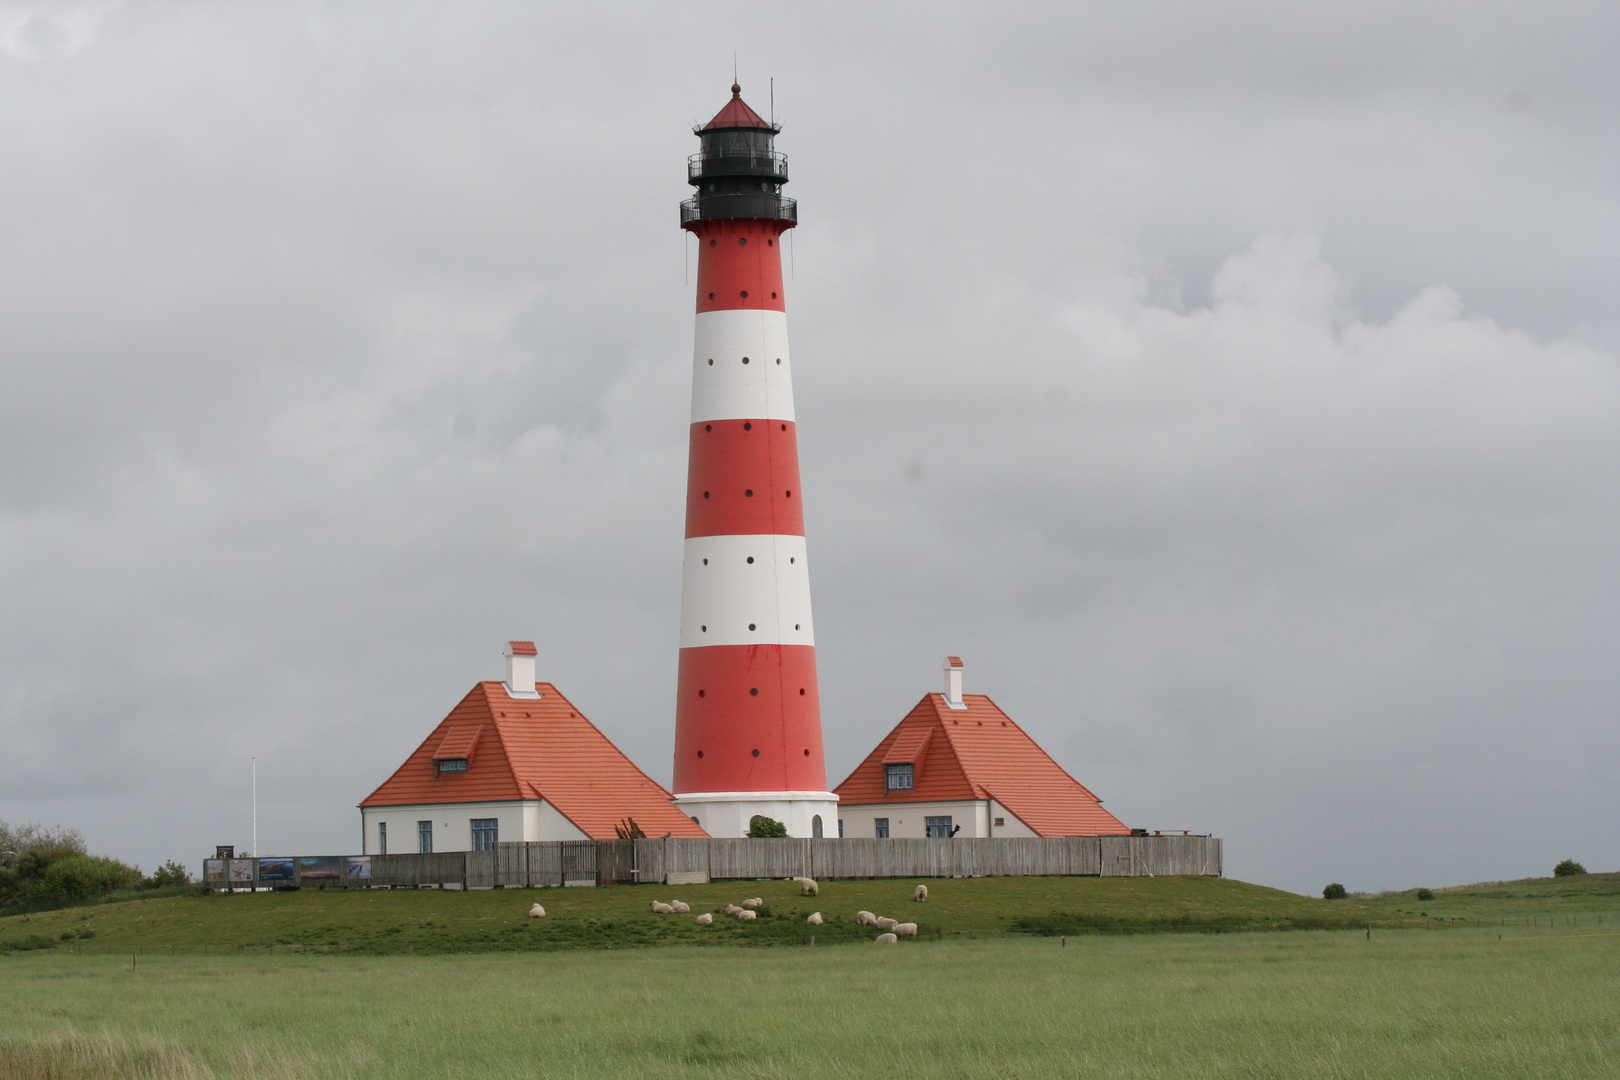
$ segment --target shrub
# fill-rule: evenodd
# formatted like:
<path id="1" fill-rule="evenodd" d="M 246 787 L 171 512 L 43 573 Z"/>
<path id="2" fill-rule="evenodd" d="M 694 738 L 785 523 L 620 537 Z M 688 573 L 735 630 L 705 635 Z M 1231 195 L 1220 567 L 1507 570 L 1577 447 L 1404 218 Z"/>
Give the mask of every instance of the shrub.
<path id="1" fill-rule="evenodd" d="M 1339 883 L 1331 883 L 1323 889 L 1323 898 L 1329 900 L 1343 899 L 1348 895 L 1345 886 Z"/>
<path id="2" fill-rule="evenodd" d="M 1416 899 L 1420 901 L 1431 901 L 1435 899 L 1434 894 L 1429 888 L 1419 888 L 1416 892 Z"/>
<path id="3" fill-rule="evenodd" d="M 150 887 L 160 887 L 172 885 L 186 885 L 190 883 L 190 877 L 189 872 L 183 864 L 175 860 L 168 860 L 145 883 Z"/>
<path id="4" fill-rule="evenodd" d="M 68 854 L 84 854 L 88 851 L 83 838 L 76 830 L 58 825 L 48 828 L 31 823 L 15 827 L 0 820 L 0 867 L 15 867 L 23 856 L 32 850 L 59 851 Z"/>
<path id="5" fill-rule="evenodd" d="M 138 886 L 143 882 L 139 871 L 111 858 L 86 855 L 72 855 L 52 863 L 40 880 L 41 891 L 61 894 L 84 895 L 101 895 L 118 889 Z"/>
<path id="6" fill-rule="evenodd" d="M 781 822 L 771 818 L 762 816 L 757 816 L 752 820 L 748 834 L 749 837 L 758 838 L 784 837 L 788 835 L 785 825 Z"/>
<path id="7" fill-rule="evenodd" d="M 1565 859 L 1555 866 L 1553 871 L 1554 877 L 1561 877 L 1585 875 L 1587 871 L 1583 865 L 1572 859 Z"/>

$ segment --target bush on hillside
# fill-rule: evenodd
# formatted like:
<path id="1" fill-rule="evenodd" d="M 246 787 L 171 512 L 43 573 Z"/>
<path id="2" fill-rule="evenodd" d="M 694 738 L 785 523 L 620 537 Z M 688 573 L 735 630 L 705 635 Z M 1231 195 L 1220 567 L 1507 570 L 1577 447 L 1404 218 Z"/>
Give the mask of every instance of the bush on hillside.
<path id="1" fill-rule="evenodd" d="M 181 863 L 175 860 L 168 860 L 144 883 L 149 887 L 161 887 L 175 885 L 188 885 L 191 879 L 187 868 Z"/>
<path id="2" fill-rule="evenodd" d="M 1345 886 L 1339 883 L 1331 883 L 1323 889 L 1323 898 L 1329 900 L 1343 899 L 1348 895 Z"/>
<path id="3" fill-rule="evenodd" d="M 86 855 L 72 855 L 52 863 L 39 882 L 40 891 L 57 894 L 90 896 L 106 894 L 117 889 L 137 887 L 143 882 L 139 870 L 111 858 Z"/>
<path id="4" fill-rule="evenodd" d="M 781 822 L 765 816 L 757 816 L 752 820 L 748 834 L 749 837 L 758 838 L 784 837 L 788 835 L 785 825 Z"/>
<path id="5" fill-rule="evenodd" d="M 1561 877 L 1585 875 L 1587 871 L 1583 865 L 1572 859 L 1566 859 L 1557 864 L 1554 868 L 1553 873 L 1555 877 Z"/>
<path id="6" fill-rule="evenodd" d="M 1416 892 L 1416 899 L 1420 901 L 1430 901 L 1434 900 L 1434 893 L 1429 888 L 1419 888 Z"/>
<path id="7" fill-rule="evenodd" d="M 87 849 L 83 836 L 75 830 L 58 825 L 47 828 L 34 823 L 12 826 L 0 820 L 0 868 L 15 868 L 25 855 L 35 850 L 73 854 L 86 854 Z"/>

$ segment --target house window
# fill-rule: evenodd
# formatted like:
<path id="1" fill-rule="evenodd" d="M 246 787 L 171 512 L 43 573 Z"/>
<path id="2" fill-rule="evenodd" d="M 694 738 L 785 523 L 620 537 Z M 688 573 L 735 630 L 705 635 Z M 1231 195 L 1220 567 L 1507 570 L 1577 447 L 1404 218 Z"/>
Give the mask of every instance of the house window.
<path id="1" fill-rule="evenodd" d="M 839 838 L 843 838 L 845 836 L 844 829 L 844 819 L 838 819 L 838 834 Z"/>
<path id="2" fill-rule="evenodd" d="M 995 817 L 994 820 L 994 826 L 1005 826 L 1005 819 L 1002 817 Z"/>
<path id="3" fill-rule="evenodd" d="M 823 838 L 823 823 L 820 815 L 814 815 L 812 819 L 812 838 Z"/>
<path id="4" fill-rule="evenodd" d="M 905 764 L 891 764 L 886 766 L 886 785 L 888 791 L 903 790 L 909 790 L 913 788 L 913 764 L 907 763 Z"/>
<path id="5" fill-rule="evenodd" d="M 387 822 L 378 822 L 378 839 L 379 847 L 378 854 L 383 855 L 387 855 Z"/>
<path id="6" fill-rule="evenodd" d="M 471 819 L 473 850 L 478 851 L 494 851 L 498 837 L 498 819 Z"/>
<path id="7" fill-rule="evenodd" d="M 431 820 L 418 822 L 419 848 L 419 853 L 433 853 L 433 828 Z"/>
<path id="8" fill-rule="evenodd" d="M 933 838 L 949 838 L 952 834 L 952 818 L 948 816 L 935 817 L 931 816 L 925 818 L 926 836 Z"/>
<path id="9" fill-rule="evenodd" d="M 468 767 L 468 760 L 463 758 L 435 760 L 438 774 L 466 771 Z"/>
<path id="10" fill-rule="evenodd" d="M 875 826 L 875 838 L 889 838 L 889 820 L 887 817 L 875 818 L 874 824 Z"/>

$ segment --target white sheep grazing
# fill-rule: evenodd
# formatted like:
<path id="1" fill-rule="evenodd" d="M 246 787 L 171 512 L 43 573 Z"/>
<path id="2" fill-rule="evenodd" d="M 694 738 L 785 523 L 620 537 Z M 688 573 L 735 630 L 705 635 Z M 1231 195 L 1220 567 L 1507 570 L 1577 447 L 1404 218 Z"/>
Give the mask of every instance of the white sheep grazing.
<path id="1" fill-rule="evenodd" d="M 757 919 L 757 912 L 753 910 L 744 910 L 739 912 L 736 917 L 740 920 L 748 921 Z"/>
<path id="2" fill-rule="evenodd" d="M 916 937 L 918 934 L 918 925 L 910 922 L 897 924 L 894 928 L 894 933 L 898 936 L 907 936 Z"/>
<path id="3" fill-rule="evenodd" d="M 914 891 L 914 900 L 917 902 L 926 902 L 928 895 L 928 887 L 924 884 L 918 884 Z"/>
<path id="4" fill-rule="evenodd" d="M 676 913 L 690 913 L 690 908 L 688 904 L 679 900 L 675 900 L 670 903 L 672 910 Z"/>
<path id="5" fill-rule="evenodd" d="M 805 877 L 798 877 L 793 880 L 800 886 L 801 896 L 817 896 L 819 892 L 818 883 L 813 879 Z"/>
<path id="6" fill-rule="evenodd" d="M 529 914 L 529 918 L 543 918 L 547 915 L 542 905 L 538 903 L 534 903 L 531 907 Z"/>
<path id="7" fill-rule="evenodd" d="M 728 903 L 724 908 L 725 914 L 729 916 L 736 916 L 744 910 L 742 907 Z"/>
<path id="8" fill-rule="evenodd" d="M 650 906 L 653 912 L 663 914 L 669 914 L 674 913 L 675 909 L 669 904 L 657 901 L 653 901 Z"/>
<path id="9" fill-rule="evenodd" d="M 695 921 L 697 925 L 706 926 L 711 925 L 713 921 L 713 917 L 712 913 L 705 912 L 697 916 Z"/>
<path id="10" fill-rule="evenodd" d="M 878 917 L 875 924 L 883 931 L 892 931 L 899 925 L 899 921 L 891 918 L 883 917 Z"/>
<path id="11" fill-rule="evenodd" d="M 757 897 L 744 900 L 742 906 L 745 908 L 756 909 L 762 906 L 764 902 L 762 898 Z"/>
<path id="12" fill-rule="evenodd" d="M 806 920 L 809 924 L 818 926 L 823 925 L 823 917 L 819 911 L 810 914 Z"/>
<path id="13" fill-rule="evenodd" d="M 855 920 L 858 926 L 863 925 L 877 925 L 877 918 L 873 913 L 863 910 L 857 912 Z"/>
<path id="14" fill-rule="evenodd" d="M 875 943 L 896 943 L 898 939 L 894 933 L 883 933 L 876 936 Z"/>

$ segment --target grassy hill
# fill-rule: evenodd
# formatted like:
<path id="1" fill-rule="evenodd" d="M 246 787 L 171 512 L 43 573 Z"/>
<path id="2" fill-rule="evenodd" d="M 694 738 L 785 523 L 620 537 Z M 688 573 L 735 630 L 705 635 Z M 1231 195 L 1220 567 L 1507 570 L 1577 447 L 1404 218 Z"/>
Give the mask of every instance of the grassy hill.
<path id="1" fill-rule="evenodd" d="M 919 924 L 925 935 L 971 936 L 1028 933 L 1305 929 L 1416 925 L 1456 920 L 1607 916 L 1620 925 L 1620 873 L 1440 888 L 1432 901 L 1418 902 L 1413 891 L 1327 901 L 1222 878 L 994 878 L 931 880 L 928 903 L 913 903 L 911 881 L 823 881 L 819 898 L 800 897 L 794 883 L 781 881 L 728 882 L 697 886 L 650 886 L 488 891 L 374 890 L 197 895 L 96 905 L 0 919 L 0 951 L 45 947 L 91 951 L 200 951 L 291 947 L 371 954 L 506 951 L 689 944 L 770 945 L 869 937 L 872 931 L 855 926 L 854 914 L 863 909 Z M 715 926 L 699 927 L 692 916 L 752 896 L 766 900 L 757 922 L 743 923 L 717 914 Z M 688 901 L 694 915 L 659 916 L 648 909 L 652 899 Z M 528 906 L 539 900 L 549 911 L 546 919 L 528 919 Z M 803 919 L 810 911 L 822 911 L 826 925 L 812 928 Z"/>

